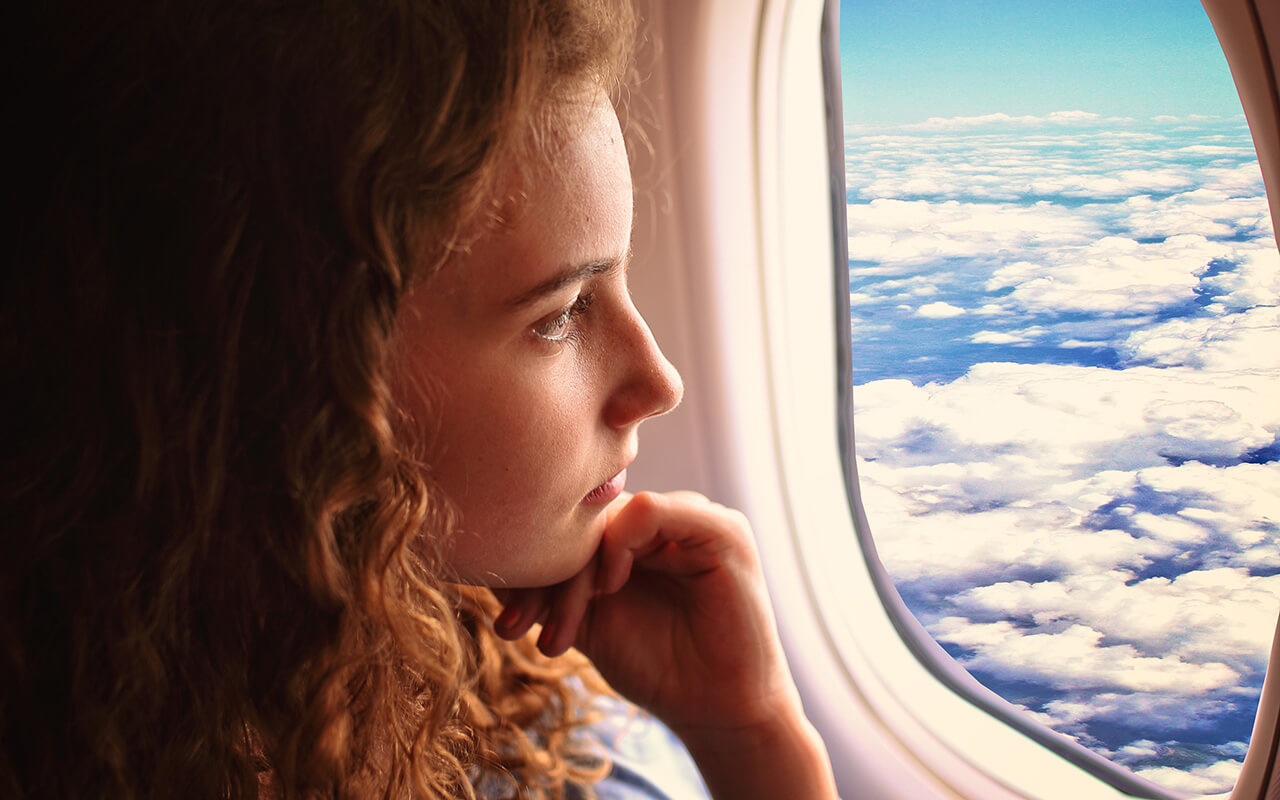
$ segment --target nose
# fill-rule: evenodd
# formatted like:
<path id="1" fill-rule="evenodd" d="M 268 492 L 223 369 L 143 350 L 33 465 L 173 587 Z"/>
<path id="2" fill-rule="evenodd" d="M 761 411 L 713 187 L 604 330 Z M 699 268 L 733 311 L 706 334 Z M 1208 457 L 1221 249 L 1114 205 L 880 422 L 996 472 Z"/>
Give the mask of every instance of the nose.
<path id="1" fill-rule="evenodd" d="M 634 307 L 629 305 L 629 312 L 618 342 L 610 356 L 618 371 L 618 379 L 605 407 L 604 420 L 611 428 L 620 429 L 635 425 L 647 418 L 664 414 L 675 408 L 682 399 L 684 389 L 681 377 L 659 348 L 646 322 Z"/>

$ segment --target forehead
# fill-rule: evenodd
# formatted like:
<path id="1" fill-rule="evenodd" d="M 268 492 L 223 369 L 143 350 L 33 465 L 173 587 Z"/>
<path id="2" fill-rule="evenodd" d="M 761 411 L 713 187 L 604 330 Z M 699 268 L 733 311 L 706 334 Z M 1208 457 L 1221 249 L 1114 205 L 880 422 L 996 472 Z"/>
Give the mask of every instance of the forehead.
<path id="1" fill-rule="evenodd" d="M 520 198 L 507 225 L 475 238 L 467 248 L 443 268 L 440 278 L 465 294 L 511 294 L 538 282 L 556 271 L 576 264 L 620 256 L 629 246 L 632 217 L 632 185 L 624 142 L 616 115 L 606 97 L 602 94 L 578 102 L 568 113 L 566 126 L 556 133 L 549 158 L 531 170 L 512 170 L 527 175 L 513 193 Z"/>
<path id="2" fill-rule="evenodd" d="M 523 193 L 528 198 L 516 220 L 517 227 L 529 216 L 542 223 L 558 223 L 586 236 L 604 232 L 603 228 L 620 219 L 629 227 L 632 208 L 632 183 L 623 137 L 616 114 L 605 94 L 597 92 L 565 105 L 563 116 L 564 124 L 553 129 L 548 157 L 533 169 Z M 557 210 L 563 214 L 558 219 L 552 215 Z"/>

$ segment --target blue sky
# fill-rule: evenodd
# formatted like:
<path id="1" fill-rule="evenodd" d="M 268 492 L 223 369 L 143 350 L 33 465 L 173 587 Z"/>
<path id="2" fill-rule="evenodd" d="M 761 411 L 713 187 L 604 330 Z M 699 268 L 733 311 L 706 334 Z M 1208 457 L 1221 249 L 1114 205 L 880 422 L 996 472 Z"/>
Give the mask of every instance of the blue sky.
<path id="1" fill-rule="evenodd" d="M 1108 116 L 1238 115 L 1239 104 L 1209 22 L 1198 0 L 847 0 L 842 0 L 841 44 L 845 117 L 853 123 L 914 122 L 930 117 L 971 116 L 991 113 L 1040 114 L 1065 110 L 1084 110 Z"/>

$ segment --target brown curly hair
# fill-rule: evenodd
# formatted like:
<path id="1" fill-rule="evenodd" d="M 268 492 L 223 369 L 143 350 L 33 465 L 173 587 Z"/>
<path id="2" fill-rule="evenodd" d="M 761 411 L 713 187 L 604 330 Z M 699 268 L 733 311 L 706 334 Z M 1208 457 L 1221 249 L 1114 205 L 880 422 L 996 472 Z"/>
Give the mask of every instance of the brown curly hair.
<path id="1" fill-rule="evenodd" d="M 0 289 L 0 369 L 10 382 L 0 401 L 0 490 L 5 554 L 0 560 L 0 794 L 10 797 L 474 797 L 477 784 L 504 796 L 560 797 L 567 782 L 590 783 L 608 766 L 585 755 L 574 729 L 588 716 L 575 684 L 594 680 L 582 658 L 547 662 L 527 641 L 508 646 L 491 633 L 496 601 L 486 589 L 451 586 L 432 546 L 452 528 L 447 505 L 396 437 L 389 382 L 396 311 L 409 286 L 432 275 L 467 231 L 492 222 L 509 200 L 510 168 L 545 159 L 566 99 L 591 83 L 615 91 L 628 61 L 635 26 L 626 3 L 604 0 L 129 0 L 107 3 L 56 0 L 7 25 L 10 118 L 20 139 L 7 173 L 21 210 L 6 216 L 8 255 Z"/>

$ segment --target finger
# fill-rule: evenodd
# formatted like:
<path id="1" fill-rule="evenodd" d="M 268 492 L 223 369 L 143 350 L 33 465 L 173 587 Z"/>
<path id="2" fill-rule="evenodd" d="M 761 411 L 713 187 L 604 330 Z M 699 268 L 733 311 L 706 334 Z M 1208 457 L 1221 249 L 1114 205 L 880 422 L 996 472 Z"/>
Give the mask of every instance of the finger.
<path id="1" fill-rule="evenodd" d="M 677 492 L 664 495 L 645 492 L 636 495 L 609 523 L 602 539 L 600 559 L 604 574 L 599 580 L 601 593 L 616 593 L 626 582 L 634 563 L 657 553 L 657 559 L 646 563 L 675 574 L 693 575 L 718 566 L 727 552 L 751 553 L 753 548 L 749 525 L 744 516 L 692 492 Z"/>
<path id="2" fill-rule="evenodd" d="M 546 655 L 552 657 L 560 655 L 569 649 L 577 638 L 577 633 L 594 593 L 597 563 L 595 559 L 571 579 L 557 587 L 555 599 L 538 640 L 538 647 Z"/>
<path id="3" fill-rule="evenodd" d="M 703 494 L 692 490 L 676 490 L 664 493 L 669 499 L 684 501 L 695 505 L 720 506 Z"/>
<path id="4" fill-rule="evenodd" d="M 550 601 L 548 587 L 537 587 L 525 589 L 506 590 L 506 606 L 494 623 L 495 632 L 503 639 L 514 640 L 524 636 L 533 625 L 545 618 Z"/>
<path id="5" fill-rule="evenodd" d="M 596 592 L 601 595 L 606 595 L 615 593 L 623 587 L 629 579 L 635 556 L 633 551 L 620 544 L 609 547 L 605 547 L 602 542 L 600 558 L 600 565 L 596 578 Z"/>
<path id="6" fill-rule="evenodd" d="M 631 550 L 619 543 L 610 544 L 607 538 L 609 527 L 627 505 L 631 502 L 634 495 L 624 491 L 604 510 L 604 532 L 597 554 L 599 563 L 596 574 L 595 591 L 598 595 L 614 593 L 624 585 L 629 575 L 634 556 Z"/>
<path id="7" fill-rule="evenodd" d="M 662 547 L 666 542 L 660 535 L 662 521 L 669 515 L 669 498 L 663 495 L 643 491 L 634 497 L 614 515 L 605 529 L 600 548 L 600 560 L 603 573 L 598 582 L 601 593 L 610 594 L 619 591 L 628 579 L 635 560 L 646 556 Z"/>
<path id="8" fill-rule="evenodd" d="M 604 511 L 604 521 L 606 525 L 629 503 L 634 496 L 634 493 L 623 491 L 611 502 L 606 507 Z"/>

